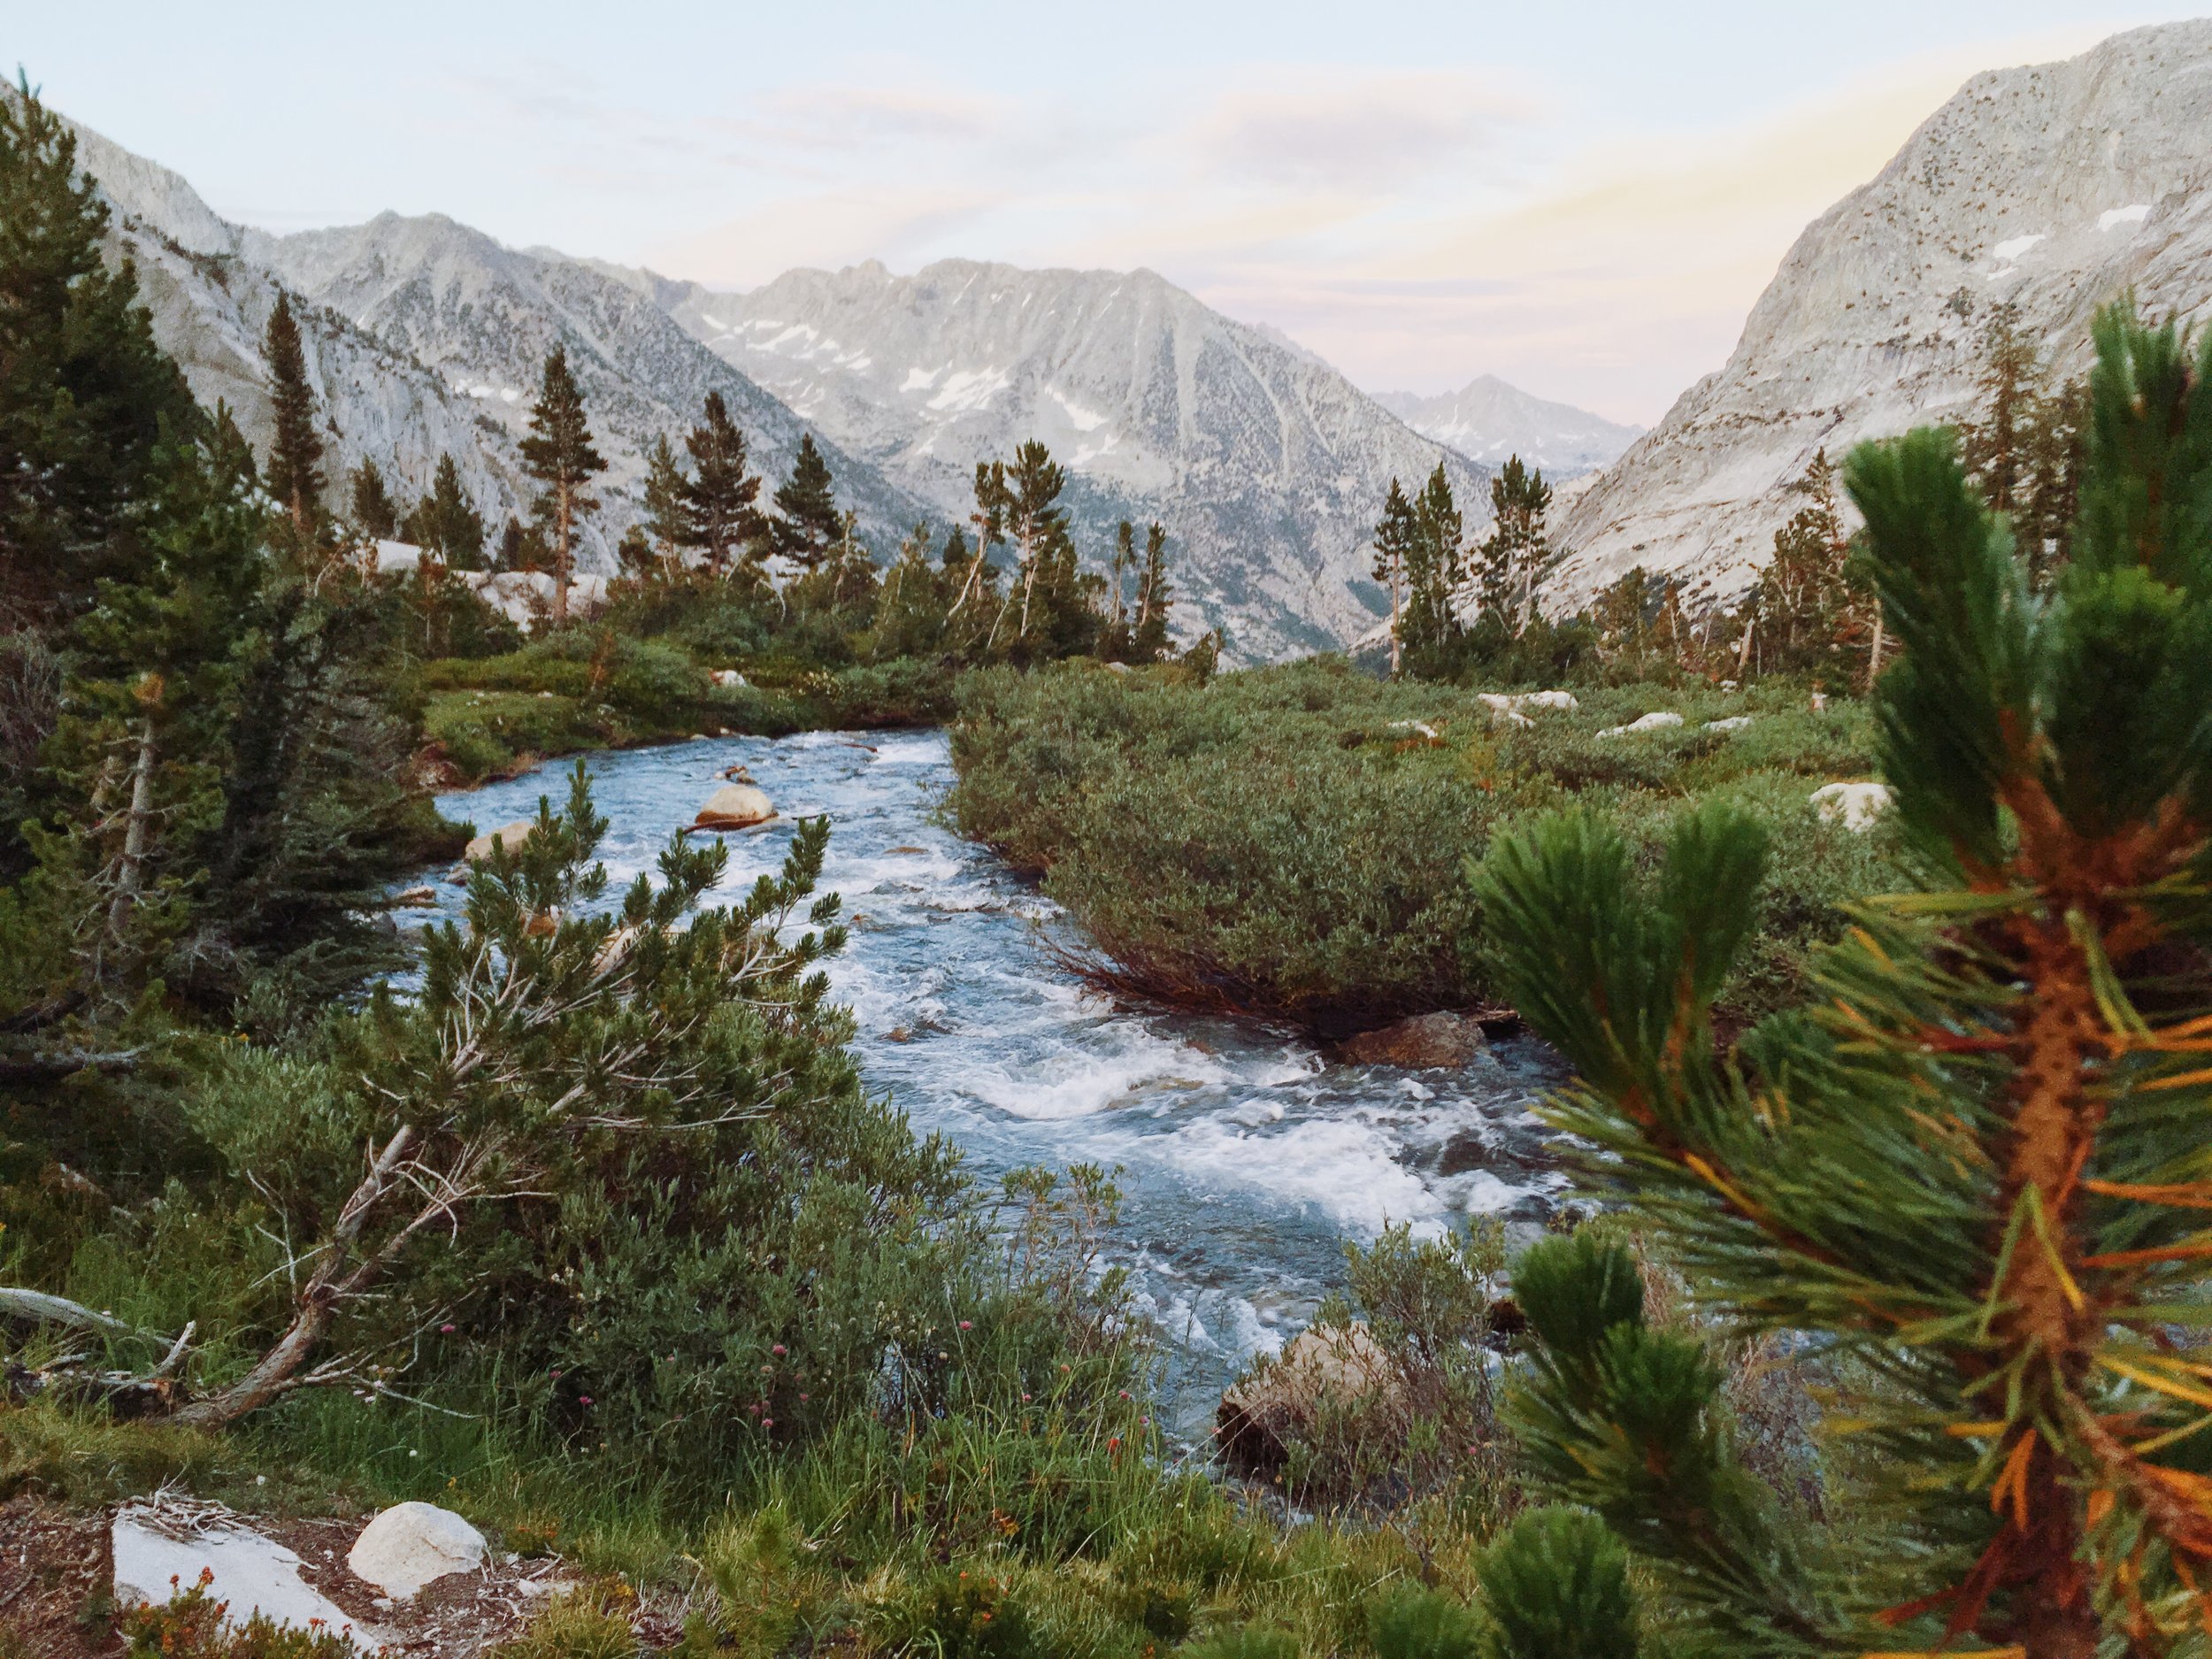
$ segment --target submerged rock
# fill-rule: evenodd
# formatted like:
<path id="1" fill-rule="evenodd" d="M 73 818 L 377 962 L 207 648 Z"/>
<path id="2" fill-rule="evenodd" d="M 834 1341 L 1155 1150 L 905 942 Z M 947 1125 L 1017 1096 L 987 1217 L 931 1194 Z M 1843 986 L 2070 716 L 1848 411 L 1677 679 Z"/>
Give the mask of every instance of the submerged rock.
<path id="1" fill-rule="evenodd" d="M 426 1584 L 452 1573 L 472 1571 L 484 1563 L 488 1544 L 480 1532 L 457 1514 L 426 1502 L 410 1501 L 380 1512 L 364 1529 L 348 1555 L 348 1566 L 357 1578 L 398 1599 L 411 1599 Z"/>
<path id="2" fill-rule="evenodd" d="M 718 788 L 698 812 L 692 826 L 695 830 L 717 833 L 746 829 L 776 818 L 777 812 L 764 791 L 748 783 L 730 783 Z"/>
<path id="3" fill-rule="evenodd" d="M 1488 1041 L 1478 1020 L 1455 1012 L 1435 1012 L 1413 1018 L 1353 1037 L 1340 1046 L 1340 1057 L 1354 1064 L 1384 1064 L 1409 1068 L 1442 1068 L 1464 1066 L 1488 1051 Z"/>

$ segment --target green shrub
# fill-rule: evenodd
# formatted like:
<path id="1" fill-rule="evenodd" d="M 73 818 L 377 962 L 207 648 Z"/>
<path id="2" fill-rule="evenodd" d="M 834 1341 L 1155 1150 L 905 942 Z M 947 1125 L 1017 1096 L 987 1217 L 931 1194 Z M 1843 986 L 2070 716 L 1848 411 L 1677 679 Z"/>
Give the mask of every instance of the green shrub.
<path id="1" fill-rule="evenodd" d="M 891 1651 L 933 1659 L 1059 1659 L 1046 1641 L 1025 1600 L 1003 1578 L 979 1565 L 971 1568 L 946 1566 L 881 1610 L 880 1629 L 883 1640 Z"/>
<path id="2" fill-rule="evenodd" d="M 1299 1659 L 1300 1647 L 1296 1638 L 1287 1632 L 1269 1626 L 1246 1625 L 1216 1632 L 1176 1650 L 1185 1659 Z"/>
<path id="3" fill-rule="evenodd" d="M 1578 710 L 1537 713 L 1529 726 L 1500 726 L 1467 689 L 1371 680 L 1331 658 L 1197 680 L 1168 669 L 1116 675 L 1083 664 L 1033 672 L 978 672 L 958 682 L 951 810 L 959 826 L 1040 875 L 1086 937 L 1077 957 L 1102 983 L 1183 1003 L 1293 1020 L 1325 1037 L 1432 1009 L 1477 1006 L 1491 996 L 1482 918 L 1464 875 L 1497 832 L 1573 800 L 1622 826 L 1650 856 L 1684 795 L 1727 793 L 1773 823 L 1791 849 L 1765 879 L 1761 946 L 1741 964 L 1729 996 L 1746 1013 L 1763 1011 L 1797 982 L 1805 949 L 1839 926 L 1838 904 L 1879 884 L 1896 855 L 1890 831 L 1856 836 L 1816 820 L 1805 803 L 1821 780 L 1866 776 L 1871 764 L 1864 710 L 1842 701 L 1815 715 L 1800 688 L 1774 684 L 1732 695 L 1699 685 L 1585 688 Z M 1607 739 L 1598 732 L 1660 708 L 1683 713 L 1683 727 Z M 1710 732 L 1704 720 L 1749 713 L 1749 727 Z"/>
<path id="4" fill-rule="evenodd" d="M 207 1594 L 213 1573 L 204 1571 L 198 1584 L 179 1590 L 165 1604 L 143 1604 L 127 1612 L 119 1624 L 130 1659 L 356 1659 L 352 1641 L 336 1632 L 278 1624 L 259 1612 L 236 1625 L 227 1624 L 227 1604 Z"/>
<path id="5" fill-rule="evenodd" d="M 1480 1617 L 1457 1600 L 1436 1591 L 1411 1590 L 1385 1601 L 1373 1615 L 1372 1639 L 1378 1659 L 1481 1659 L 1484 1629 Z"/>
<path id="6" fill-rule="evenodd" d="M 1640 1647 L 1635 1604 L 1628 1580 L 1626 1551 L 1597 1516 L 1586 1510 L 1554 1505 L 1524 1514 L 1486 1555 L 1479 1573 L 1485 1606 L 1495 1634 L 1490 1651 L 1498 1659 L 1634 1659 Z"/>

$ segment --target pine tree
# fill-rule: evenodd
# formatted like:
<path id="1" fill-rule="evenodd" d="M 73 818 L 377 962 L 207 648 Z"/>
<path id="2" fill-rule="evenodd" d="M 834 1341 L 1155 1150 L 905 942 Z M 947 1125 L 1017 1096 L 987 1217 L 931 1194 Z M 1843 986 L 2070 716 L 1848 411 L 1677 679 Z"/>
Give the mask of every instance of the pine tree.
<path id="1" fill-rule="evenodd" d="M 398 534 L 401 515 L 375 461 L 365 460 L 353 472 L 350 482 L 350 515 L 357 534 L 371 541 L 394 540 Z"/>
<path id="2" fill-rule="evenodd" d="M 303 556 L 314 546 L 323 525 L 321 460 L 325 446 L 317 425 L 315 396 L 309 380 L 301 336 L 288 294 L 280 290 L 265 329 L 265 351 L 269 371 L 274 433 L 264 476 L 269 492 L 289 519 L 296 548 Z"/>
<path id="3" fill-rule="evenodd" d="M 1463 518 L 1440 463 L 1413 503 L 1414 530 L 1406 557 L 1407 603 L 1402 630 L 1409 649 L 1417 655 L 1417 673 L 1448 672 L 1453 649 L 1463 632 L 1456 611 L 1456 595 L 1465 579 Z"/>
<path id="4" fill-rule="evenodd" d="M 1528 470 L 1515 454 L 1491 480 L 1493 526 L 1479 548 L 1479 602 L 1483 610 L 1506 622 L 1516 637 L 1525 631 L 1535 614 L 1534 593 L 1537 578 L 1551 554 L 1544 519 L 1554 494 L 1539 470 Z"/>
<path id="5" fill-rule="evenodd" d="M 597 510 L 599 502 L 584 492 L 588 480 L 608 465 L 595 448 L 580 390 L 570 369 L 564 345 L 556 345 L 544 362 L 541 389 L 531 413 L 530 432 L 519 446 L 526 472 L 544 487 L 536 504 L 536 514 L 551 535 L 549 549 L 554 583 L 553 623 L 557 627 L 567 621 L 569 588 L 573 575 L 573 537 L 579 519 Z"/>
<path id="6" fill-rule="evenodd" d="M 407 538 L 454 570 L 474 571 L 483 565 L 484 524 L 466 494 L 453 456 L 442 453 L 434 472 L 432 489 L 406 518 Z"/>
<path id="7" fill-rule="evenodd" d="M 645 518 L 642 526 L 632 526 L 637 533 L 639 573 L 671 581 L 683 570 L 683 549 L 698 544 L 690 501 L 691 482 L 683 472 L 665 434 L 661 434 L 649 457 L 644 491 Z"/>
<path id="8" fill-rule="evenodd" d="M 1167 575 L 1166 532 L 1156 521 L 1148 526 L 1139 595 L 1137 618 L 1131 643 L 1131 659 L 1140 663 L 1153 663 L 1164 660 L 1169 649 L 1172 594 Z"/>
<path id="9" fill-rule="evenodd" d="M 769 534 L 772 549 L 809 572 L 819 567 L 837 546 L 844 534 L 831 472 L 810 433 L 803 435 L 791 475 L 774 493 L 775 517 Z"/>
<path id="10" fill-rule="evenodd" d="M 956 569 L 949 561 L 936 569 L 929 562 L 930 526 L 926 522 L 918 523 L 902 542 L 899 555 L 886 575 L 878 592 L 873 626 L 872 658 L 930 657 L 940 649 L 945 635 L 947 605 L 941 585 Z"/>
<path id="11" fill-rule="evenodd" d="M 1065 486 L 1065 474 L 1042 442 L 1032 439 L 1019 446 L 1004 473 L 1004 533 L 1015 553 L 1019 605 L 1012 636 L 1015 649 L 1025 654 L 1037 636 L 1059 633 L 1057 625 L 1071 599 L 1076 561 L 1065 510 L 1057 504 Z"/>
<path id="12" fill-rule="evenodd" d="M 1135 548 L 1133 522 L 1125 518 L 1117 526 L 1110 578 L 1111 608 L 1101 635 L 1100 659 L 1110 662 L 1126 661 L 1130 654 L 1132 640 L 1129 618 L 1127 584 L 1132 572 L 1142 576 Z"/>
<path id="13" fill-rule="evenodd" d="M 1756 643 L 1762 663 L 1768 671 L 1808 672 L 1836 665 L 1863 631 L 1863 618 L 1857 616 L 1847 571 L 1851 549 L 1836 491 L 1836 470 L 1823 450 L 1818 450 L 1806 473 L 1790 487 L 1808 502 L 1774 537 L 1772 561 L 1760 580 L 1760 619 L 1766 634 Z"/>
<path id="14" fill-rule="evenodd" d="M 1716 1364 L 1695 1331 L 1655 1328 L 1631 1253 L 1587 1233 L 1531 1249 L 1514 1274 L 1534 1355 L 1509 1414 L 1543 1487 L 1599 1515 L 1643 1563 L 1692 1649 L 1759 1655 L 1997 1650 L 2034 1659 L 2202 1652 L 2212 1617 L 2212 1313 L 2203 1274 L 2212 1253 L 2212 1074 L 2202 1064 L 2212 1010 L 2212 355 L 2117 308 L 2099 317 L 2074 558 L 2042 601 L 1947 431 L 1925 431 L 1854 452 L 1846 479 L 1866 526 L 1865 563 L 1902 655 L 1875 686 L 1877 753 L 1912 861 L 1913 890 L 1863 903 L 1815 964 L 1813 999 L 1722 1047 L 1711 1006 L 1753 926 L 1766 848 L 1759 821 L 1723 803 L 1686 817 L 1647 887 L 1620 836 L 1588 816 L 1568 815 L 1494 845 L 1476 883 L 1502 991 L 1571 1062 L 1580 1079 L 1551 1106 L 1591 1181 L 1675 1263 L 1719 1335 L 1782 1333 L 1824 1385 L 1828 1432 L 1852 1450 L 1828 1465 L 1829 1508 L 1852 1522 L 1816 1532 L 1793 1524 L 1736 1451 Z"/>
<path id="15" fill-rule="evenodd" d="M 2017 303 L 2007 300 L 1995 306 L 1980 338 L 1977 415 L 1962 429 L 1964 462 L 1992 510 L 2012 513 L 2018 507 L 2028 473 L 2026 430 L 2039 396 L 2044 366 L 2037 346 L 2022 327 Z"/>
<path id="16" fill-rule="evenodd" d="M 502 531 L 495 567 L 501 571 L 526 571 L 541 568 L 543 561 L 543 549 L 538 537 L 518 518 L 511 515 Z"/>
<path id="17" fill-rule="evenodd" d="M 1650 625 L 1657 585 L 1640 566 L 1635 566 L 1600 593 L 1594 607 L 1592 618 L 1597 632 L 1600 652 L 1609 661 L 1631 666 L 1639 673 L 1643 672 L 1650 642 Z"/>
<path id="18" fill-rule="evenodd" d="M 1373 531 L 1373 578 L 1386 588 L 1390 600 L 1391 675 L 1394 678 L 1402 672 L 1403 636 L 1402 616 L 1403 591 L 1409 560 L 1414 557 L 1420 527 L 1413 505 L 1404 495 L 1396 477 L 1391 478 L 1382 518 Z"/>
<path id="19" fill-rule="evenodd" d="M 738 558 L 764 543 L 768 525 L 755 503 L 762 480 L 748 471 L 746 439 L 730 417 L 720 392 L 710 390 L 704 401 L 703 424 L 693 429 L 686 441 L 695 471 L 684 491 L 690 521 L 685 544 L 703 549 L 706 568 L 717 577 L 726 576 Z M 830 485 L 826 465 L 821 467 L 821 486 L 826 496 Z M 810 437 L 803 439 L 802 465 L 811 448 Z"/>
<path id="20" fill-rule="evenodd" d="M 75 135 L 24 81 L 0 89 L 0 631 L 27 621 L 51 630 L 89 605 L 100 578 L 127 576 L 140 557 L 128 531 L 154 487 L 157 449 L 165 426 L 178 440 L 198 436 L 204 424 L 175 365 L 157 348 L 131 264 L 106 268 L 102 251 L 109 215 L 94 179 L 77 171 Z"/>

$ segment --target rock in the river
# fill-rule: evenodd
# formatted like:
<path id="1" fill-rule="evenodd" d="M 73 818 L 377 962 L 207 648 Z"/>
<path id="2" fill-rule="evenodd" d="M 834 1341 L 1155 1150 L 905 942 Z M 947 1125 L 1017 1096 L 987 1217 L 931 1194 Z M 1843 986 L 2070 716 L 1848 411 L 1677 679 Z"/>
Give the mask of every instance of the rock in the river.
<path id="1" fill-rule="evenodd" d="M 692 827 L 699 831 L 719 832 L 742 830 L 774 818 L 778 813 L 764 792 L 750 784 L 731 783 L 718 788 L 700 810 Z"/>
<path id="2" fill-rule="evenodd" d="M 218 1505 L 168 1502 L 127 1506 L 114 1517 L 111 1536 L 114 1599 L 126 1608 L 142 1602 L 161 1603 L 206 1579 L 209 1598 L 227 1604 L 226 1623 L 239 1627 L 259 1613 L 276 1624 L 304 1630 L 317 1620 L 366 1653 L 380 1646 L 375 1633 L 357 1629 L 350 1616 L 302 1578 L 301 1559 L 293 1550 L 252 1529 Z"/>
<path id="3" fill-rule="evenodd" d="M 1628 724 L 1601 729 L 1595 734 L 1600 738 L 1608 738 L 1681 726 L 1685 721 L 1681 714 L 1672 711 L 1653 711 Z"/>
<path id="4" fill-rule="evenodd" d="M 357 1577 L 396 1598 L 410 1599 L 428 1583 L 452 1573 L 472 1571 L 483 1563 L 488 1548 L 482 1534 L 459 1515 L 426 1502 L 409 1502 L 381 1511 L 365 1527 L 348 1555 L 348 1566 Z"/>
<path id="5" fill-rule="evenodd" d="M 1835 782 L 1815 791 L 1809 800 L 1823 821 L 1839 822 L 1845 829 L 1859 833 L 1870 828 L 1893 808 L 1894 795 L 1889 786 L 1878 782 Z"/>
<path id="6" fill-rule="evenodd" d="M 434 887 L 426 884 L 408 887 L 393 896 L 392 902 L 396 907 L 416 908 L 427 908 L 435 906 L 436 895 Z"/>
<path id="7" fill-rule="evenodd" d="M 514 820 L 495 831 L 476 837 L 468 843 L 465 852 L 465 858 L 470 863 L 479 862 L 489 857 L 495 847 L 503 847 L 511 851 L 518 850 L 535 826 L 534 819 Z"/>
<path id="8" fill-rule="evenodd" d="M 1248 1473 L 1280 1467 L 1287 1456 L 1289 1440 L 1306 1426 L 1323 1406 L 1363 1402 L 1385 1411 L 1405 1409 L 1404 1383 L 1398 1369 L 1362 1324 L 1341 1328 L 1310 1328 L 1292 1340 L 1279 1357 L 1261 1360 L 1250 1373 L 1225 1392 L 1217 1412 L 1216 1435 L 1223 1457 L 1231 1468 Z"/>
<path id="9" fill-rule="evenodd" d="M 1340 1056 L 1348 1062 L 1414 1068 L 1460 1067 L 1487 1052 L 1488 1043 L 1479 1021 L 1459 1013 L 1436 1011 L 1354 1036 L 1340 1046 Z"/>

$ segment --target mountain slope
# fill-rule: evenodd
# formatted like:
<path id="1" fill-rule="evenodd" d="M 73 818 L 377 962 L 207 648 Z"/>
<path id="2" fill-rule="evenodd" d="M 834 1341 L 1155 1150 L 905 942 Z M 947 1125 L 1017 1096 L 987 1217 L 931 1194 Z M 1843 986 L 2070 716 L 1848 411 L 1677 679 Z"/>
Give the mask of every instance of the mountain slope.
<path id="1" fill-rule="evenodd" d="M 1343 644 L 1371 627 L 1380 601 L 1369 576 L 1367 544 L 1392 475 L 1412 485 L 1442 463 L 1472 519 L 1486 498 L 1484 470 L 1408 428 L 1320 361 L 1221 316 L 1151 272 L 1041 271 L 949 259 L 902 277 L 872 262 L 835 272 L 795 270 L 747 295 L 729 295 L 633 273 L 629 280 L 691 333 L 893 480 L 955 518 L 971 511 L 973 467 L 1038 437 L 1068 466 L 1079 545 L 1102 555 L 1118 518 L 1161 519 L 1173 537 L 1178 588 L 1202 624 L 1224 626 L 1233 654 L 1247 661 Z"/>
<path id="2" fill-rule="evenodd" d="M 1546 589 L 1554 608 L 1576 603 L 1633 565 L 1681 576 L 1697 598 L 1730 603 L 1752 582 L 1793 507 L 1786 488 L 1823 446 L 1835 457 L 1855 442 L 1960 415 L 1971 396 L 1977 342 L 1994 306 L 2008 301 L 2066 371 L 2087 360 L 2086 325 L 2096 306 L 2132 287 L 2148 313 L 2200 317 L 2212 296 L 2212 21 L 2191 21 L 2122 34 L 2072 61 L 1980 74 L 1928 120 L 1877 178 L 1804 231 L 1756 306 L 1726 367 L 1696 385 L 1571 507 L 1556 538 L 1572 551 Z"/>
<path id="3" fill-rule="evenodd" d="M 426 488 L 441 454 L 454 454 L 466 488 L 491 525 L 526 513 L 533 491 L 518 453 L 544 354 L 557 340 L 566 343 L 609 467 L 598 491 L 605 507 L 584 526 L 581 565 L 611 571 L 614 542 L 641 513 L 643 455 L 662 433 L 680 441 L 710 388 L 720 390 L 752 444 L 755 465 L 773 480 L 787 474 L 803 427 L 790 410 L 693 339 L 631 286 L 557 254 L 515 251 L 440 215 L 408 219 L 389 213 L 360 227 L 277 237 L 223 221 L 181 177 L 77 125 L 80 167 L 96 180 L 112 209 L 111 253 L 134 260 L 160 343 L 181 364 L 196 396 L 208 407 L 227 402 L 257 449 L 265 452 L 272 432 L 262 336 L 280 286 L 296 295 L 310 375 L 322 403 L 333 480 L 372 457 L 411 495 Z M 926 507 L 833 445 L 825 446 L 844 500 L 859 513 L 862 533 L 887 549 Z"/>
<path id="4" fill-rule="evenodd" d="M 719 390 L 749 442 L 753 465 L 772 482 L 788 474 L 804 426 L 790 409 L 692 338 L 645 296 L 589 264 L 544 250 L 515 250 L 442 215 L 406 218 L 387 212 L 365 225 L 275 237 L 247 231 L 242 250 L 289 285 L 433 370 L 517 442 L 523 435 L 543 358 L 557 342 L 565 346 L 610 467 L 597 491 L 609 503 L 597 526 L 608 546 L 641 511 L 645 454 L 664 432 L 675 440 L 695 421 L 707 392 Z M 824 447 L 844 503 L 858 512 L 862 534 L 884 551 L 926 511 L 923 504 L 838 449 L 833 441 Z"/>
<path id="5" fill-rule="evenodd" d="M 262 340 L 280 288 L 277 278 L 241 252 L 246 233 L 219 218 L 180 176 L 73 122 L 80 169 L 95 180 L 111 209 L 109 256 L 133 259 L 159 343 L 179 362 L 196 399 L 210 409 L 226 403 L 257 449 L 265 453 L 273 433 Z M 441 454 L 453 453 L 471 495 L 492 521 L 526 509 L 527 488 L 511 439 L 431 371 L 335 312 L 312 303 L 296 306 L 308 370 L 326 411 L 326 465 L 334 480 L 371 457 L 411 494 L 425 489 Z"/>
<path id="6" fill-rule="evenodd" d="M 1417 431 L 1473 459 L 1495 467 L 1515 454 L 1556 479 L 1571 478 L 1611 464 L 1645 429 L 1620 425 L 1571 405 L 1538 398 L 1486 373 L 1457 391 L 1432 396 L 1400 392 L 1376 394 L 1376 401 Z"/>

